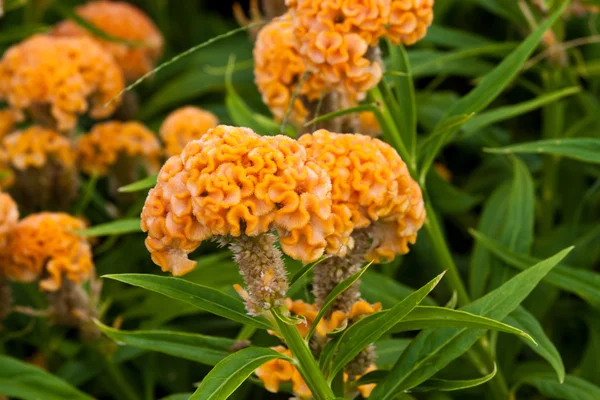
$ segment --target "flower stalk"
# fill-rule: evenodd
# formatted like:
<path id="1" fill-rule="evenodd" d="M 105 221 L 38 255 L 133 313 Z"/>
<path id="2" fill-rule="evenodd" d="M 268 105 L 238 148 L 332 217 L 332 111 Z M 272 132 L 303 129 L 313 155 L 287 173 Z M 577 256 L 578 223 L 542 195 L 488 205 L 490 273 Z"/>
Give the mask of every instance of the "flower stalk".
<path id="1" fill-rule="evenodd" d="M 293 356 L 297 361 L 297 367 L 310 389 L 313 395 L 316 400 L 328 400 L 336 398 L 334 394 L 321 373 L 317 363 L 312 354 L 310 349 L 300 334 L 295 325 L 290 325 L 282 320 L 282 313 L 287 311 L 284 307 L 279 309 L 273 309 L 272 312 L 278 333 L 285 341 Z"/>

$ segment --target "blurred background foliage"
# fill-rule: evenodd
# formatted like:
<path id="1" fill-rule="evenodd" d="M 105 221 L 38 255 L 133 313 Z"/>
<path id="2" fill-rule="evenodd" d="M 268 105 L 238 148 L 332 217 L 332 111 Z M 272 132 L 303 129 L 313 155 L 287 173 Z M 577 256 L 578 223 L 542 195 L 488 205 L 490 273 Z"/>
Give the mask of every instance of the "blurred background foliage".
<path id="1" fill-rule="evenodd" d="M 504 244 L 511 251 L 542 259 L 571 244 L 577 246 L 565 262 L 573 269 L 599 271 L 600 249 L 600 169 L 598 164 L 537 154 L 523 154 L 518 161 L 482 149 L 536 140 L 600 136 L 600 19 L 596 12 L 565 17 L 554 28 L 554 49 L 547 39 L 514 82 L 491 106 L 485 118 L 465 124 L 458 138 L 441 152 L 427 182 L 433 204 L 441 215 L 447 240 L 474 299 L 498 285 L 506 274 L 516 271 L 468 234 L 473 228 Z M 436 0 L 434 24 L 424 40 L 407 50 L 417 90 L 419 132 L 431 132 L 444 113 L 507 55 L 543 20 L 543 12 L 527 1 L 532 18 L 526 17 L 519 0 Z M 157 353 L 121 345 L 111 359 L 79 342 L 76 333 L 20 315 L 12 315 L 0 336 L 0 352 L 37 364 L 98 399 L 151 399 L 190 391 L 192 382 L 199 382 L 211 367 Z M 226 66 L 232 53 L 236 58 L 232 81 L 234 89 L 253 111 L 269 115 L 253 82 L 251 41 L 245 33 L 238 33 L 200 50 L 161 70 L 136 88 L 143 102 L 136 117 L 155 131 L 171 110 L 190 103 L 215 112 L 223 123 L 233 124 L 237 117 L 226 108 Z M 600 385 L 600 282 L 574 278 L 574 286 L 562 276 L 558 285 L 545 281 L 523 304 L 535 316 L 560 352 L 567 372 L 574 377 L 568 385 L 580 386 L 577 393 L 590 393 L 585 384 Z M 248 339 L 259 345 L 273 345 L 277 341 L 263 333 L 254 334 L 236 324 L 151 292 L 109 280 L 103 289 L 103 320 L 107 325 L 117 321 L 124 330 L 158 328 Z M 131 2 L 146 11 L 166 37 L 165 61 L 195 45 L 236 28 L 231 1 L 164 0 L 139 0 Z M 409 255 L 372 269 L 364 275 L 362 291 L 367 300 L 389 307 L 436 274 L 426 239 L 423 234 Z M 517 398 L 591 398 L 562 393 L 550 368 L 536 353 L 508 335 L 491 335 L 496 340 L 498 361 L 507 381 L 512 385 L 529 376 L 535 377 L 515 393 Z M 67 16 L 77 0 L 5 0 L 6 14 L 0 21 L 0 46 L 4 49 L 34 33 L 43 32 Z M 98 239 L 95 252 L 98 275 L 128 272 L 158 273 L 158 268 L 151 263 L 140 233 Z M 208 242 L 195 255 L 200 264 L 186 279 L 233 293 L 232 284 L 242 282 L 229 253 Z M 409 341 L 383 339 L 378 345 L 380 367 L 390 366 Z M 95 225 L 114 219 L 102 194 L 95 194 L 86 215 Z M 288 394 L 269 394 L 248 381 L 233 395 L 235 399 L 286 399 Z M 17 302 L 43 307 L 44 301 L 33 284 L 16 287 Z M 414 397 L 432 399 L 485 398 L 484 386 L 457 394 L 422 394 Z M 472 366 L 458 359 L 443 372 L 450 377 L 473 376 Z M 440 287 L 428 304 L 446 304 L 453 295 Z M 142 203 L 121 211 L 121 217 L 137 217 Z M 294 296 L 307 298 L 308 290 L 300 285 Z M 539 0 L 540 5 L 553 9 L 553 0 Z"/>

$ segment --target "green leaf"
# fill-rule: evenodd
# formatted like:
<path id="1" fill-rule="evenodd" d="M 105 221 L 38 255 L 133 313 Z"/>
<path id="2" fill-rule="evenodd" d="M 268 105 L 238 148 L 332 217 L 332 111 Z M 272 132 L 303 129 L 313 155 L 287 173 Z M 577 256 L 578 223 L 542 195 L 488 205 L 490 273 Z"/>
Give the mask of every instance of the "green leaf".
<path id="1" fill-rule="evenodd" d="M 335 301 L 337 297 L 341 295 L 345 291 L 358 281 L 367 270 L 373 263 L 372 261 L 366 265 L 353 275 L 345 279 L 337 285 L 334 288 L 331 292 L 326 298 L 317 315 L 313 321 L 306 337 L 310 339 L 313 335 L 320 321 Z"/>
<path id="2" fill-rule="evenodd" d="M 494 43 L 489 39 L 474 33 L 435 24 L 428 28 L 426 37 L 422 39 L 422 42 L 430 42 L 438 46 L 456 48 L 479 47 Z"/>
<path id="3" fill-rule="evenodd" d="M 208 374 L 202 381 L 200 385 L 193 395 L 188 399 L 193 400 L 225 400 L 258 368 L 267 362 L 276 359 L 285 359 L 293 363 L 293 360 L 282 354 L 268 348 L 253 347 L 236 352 L 218 363 Z"/>
<path id="4" fill-rule="evenodd" d="M 444 272 L 386 312 L 373 314 L 369 317 L 363 318 L 346 329 L 339 339 L 335 341 L 337 347 L 336 352 L 332 352 L 331 367 L 329 368 L 329 364 L 326 359 L 324 365 L 329 371 L 328 377 L 331 379 L 350 361 L 371 343 L 377 340 L 411 312 L 431 291 L 439 282 L 446 272 Z"/>
<path id="5" fill-rule="evenodd" d="M 430 328 L 473 328 L 494 330 L 516 335 L 522 337 L 535 346 L 537 342 L 523 329 L 517 328 L 508 324 L 478 315 L 459 310 L 455 310 L 443 307 L 421 306 L 417 306 L 414 310 L 401 321 L 392 328 L 391 332 L 397 333 L 398 332 L 420 330 Z"/>
<path id="6" fill-rule="evenodd" d="M 559 139 L 543 140 L 514 145 L 500 148 L 486 148 L 485 151 L 492 153 L 502 154 L 523 153 L 529 153 L 548 154 L 558 156 L 562 156 L 580 161 L 589 163 L 600 164 L 600 139 L 594 138 L 568 138 L 566 139 Z"/>
<path id="7" fill-rule="evenodd" d="M 308 274 L 314 267 L 326 259 L 326 257 L 323 257 L 318 260 L 312 263 L 306 264 L 301 267 L 292 277 L 289 282 L 289 286 L 291 287 L 292 286 L 298 281 Z"/>
<path id="8" fill-rule="evenodd" d="M 133 219 L 123 219 L 94 226 L 88 229 L 74 231 L 77 235 L 88 237 L 97 237 L 106 236 L 121 235 L 130 233 L 141 232 L 140 220 L 138 217 Z"/>
<path id="9" fill-rule="evenodd" d="M 564 89 L 542 95 L 532 100 L 483 112 L 475 116 L 463 126 L 461 138 L 469 137 L 486 127 L 495 123 L 503 121 L 524 114 L 565 97 L 581 92 L 581 87 L 570 87 Z"/>
<path id="10" fill-rule="evenodd" d="M 434 209 L 444 214 L 458 214 L 465 213 L 481 202 L 481 197 L 472 195 L 442 178 L 433 168 L 430 168 L 427 178 L 427 191 L 434 205 Z"/>
<path id="11" fill-rule="evenodd" d="M 183 302 L 204 310 L 240 323 L 255 326 L 262 329 L 271 329 L 270 324 L 262 318 L 249 316 L 246 312 L 245 308 L 241 300 L 228 295 L 218 290 L 193 283 L 180 278 L 168 277 L 146 274 L 117 274 L 113 275 L 105 275 L 104 278 L 112 279 L 132 285 L 144 288 Z"/>
<path id="12" fill-rule="evenodd" d="M 462 114 L 468 114 L 481 111 L 494 100 L 511 82 L 521 69 L 532 53 L 536 48 L 547 30 L 553 25 L 563 12 L 569 1 L 563 1 L 559 7 L 542 23 L 508 56 L 493 70 L 484 77 L 477 86 L 455 104 L 446 114 L 445 119 Z"/>
<path id="13" fill-rule="evenodd" d="M 443 123 L 439 124 L 435 131 L 428 136 L 421 144 L 419 154 L 420 163 L 419 174 L 420 174 L 419 179 L 422 185 L 426 182 L 426 177 L 429 170 L 443 145 L 447 143 L 450 139 L 460 128 L 463 125 L 471 119 L 474 114 L 463 114 L 445 119 Z"/>
<path id="14" fill-rule="evenodd" d="M 575 376 L 567 375 L 563 383 L 558 382 L 553 374 L 549 373 L 535 373 L 520 379 L 515 386 L 514 392 L 521 386 L 526 385 L 534 386 L 544 397 L 551 399 L 574 400 L 596 400 L 600 398 L 600 388 L 597 386 L 585 380 Z"/>
<path id="15" fill-rule="evenodd" d="M 529 333 L 535 340 L 538 344 L 534 345 L 528 341 L 524 341 L 532 350 L 545 359 L 546 359 L 556 372 L 558 379 L 561 383 L 564 381 L 565 374 L 565 370 L 563 362 L 559 352 L 550 340 L 546 335 L 543 328 L 534 316 L 522 307 L 517 307 L 517 309 L 504 319 L 505 322 Z"/>
<path id="16" fill-rule="evenodd" d="M 309 127 L 314 124 L 346 115 L 368 111 L 373 112 L 379 111 L 375 104 L 363 104 L 361 105 L 346 108 L 332 112 L 319 116 L 305 123 L 303 127 Z"/>
<path id="17" fill-rule="evenodd" d="M 14 27 L 9 27 L 3 28 L 0 34 L 0 44 L 8 44 L 12 43 L 17 42 L 24 39 L 37 33 L 44 33 L 50 30 L 52 28 L 50 26 L 38 24 L 27 24 Z"/>
<path id="18" fill-rule="evenodd" d="M 157 182 L 158 174 L 154 174 L 143 179 L 124 186 L 118 188 L 118 191 L 122 193 L 129 193 L 141 191 L 151 188 L 155 186 Z"/>
<path id="19" fill-rule="evenodd" d="M 475 387 L 483 384 L 494 378 L 497 372 L 497 367 L 494 362 L 494 367 L 491 373 L 479 378 L 467 380 L 455 380 L 433 379 L 428 380 L 411 390 L 411 392 L 443 391 L 452 391 L 465 389 Z"/>
<path id="20" fill-rule="evenodd" d="M 398 72 L 404 74 L 404 76 L 397 75 L 393 75 L 394 86 L 396 94 L 396 99 L 399 106 L 400 114 L 395 117 L 404 143 L 413 160 L 416 155 L 417 125 L 417 115 L 415 94 L 410 64 L 407 52 L 403 45 L 395 46 L 388 40 L 387 42 L 391 60 L 392 71 Z"/>
<path id="21" fill-rule="evenodd" d="M 561 264 L 548 274 L 544 279 L 544 281 L 563 290 L 577 295 L 596 308 L 600 310 L 600 274 L 590 271 Z M 507 264 L 520 270 L 528 270 L 532 264 L 540 260 L 532 257 L 516 254 L 498 242 L 480 232 L 473 230 L 469 230 L 475 239 Z"/>
<path id="22" fill-rule="evenodd" d="M 0 393 L 11 397 L 28 400 L 62 400 L 66 399 L 73 400 L 92 400 L 93 398 L 81 392 L 64 381 L 41 369 L 32 365 L 4 355 L 0 355 Z"/>
<path id="23" fill-rule="evenodd" d="M 424 382 L 468 350 L 486 331 L 482 329 L 454 328 L 430 329 L 422 331 L 403 353 L 384 381 L 377 386 L 371 396 L 372 400 L 379 400 L 389 398 L 395 393 L 410 389 Z M 500 287 L 466 306 L 460 310 L 501 321 L 520 304 L 538 284 L 544 276 L 562 260 L 573 248 L 568 248 L 517 275 Z"/>
<path id="24" fill-rule="evenodd" d="M 232 339 L 185 333 L 159 330 L 143 331 L 121 331 L 96 322 L 96 324 L 105 335 L 118 343 L 147 350 L 163 353 L 208 365 L 215 365 L 220 361 L 230 355 L 232 346 L 237 342 Z"/>
<path id="25" fill-rule="evenodd" d="M 412 339 L 381 339 L 375 343 L 376 352 L 377 356 L 377 364 L 378 368 L 385 369 L 390 369 L 410 343 Z"/>

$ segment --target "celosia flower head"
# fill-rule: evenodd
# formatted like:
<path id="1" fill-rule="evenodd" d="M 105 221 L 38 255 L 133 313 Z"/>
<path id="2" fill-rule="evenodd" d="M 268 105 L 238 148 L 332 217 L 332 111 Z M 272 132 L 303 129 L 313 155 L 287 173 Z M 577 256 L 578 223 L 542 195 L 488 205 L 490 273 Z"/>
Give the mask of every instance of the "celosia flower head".
<path id="1" fill-rule="evenodd" d="M 389 0 L 355 0 L 337 1 L 299 0 L 288 3 L 293 22 L 295 45 L 311 72 L 318 75 L 329 85 L 344 93 L 357 94 L 369 90 L 378 83 L 382 75 L 382 68 L 373 50 L 379 39 L 385 32 L 384 28 L 389 14 Z"/>
<path id="2" fill-rule="evenodd" d="M 217 126 L 219 122 L 217 116 L 210 112 L 194 106 L 186 106 L 176 110 L 169 114 L 160 127 L 160 135 L 166 146 L 166 152 L 168 156 L 179 155 L 188 142 L 198 139 L 209 130 Z"/>
<path id="3" fill-rule="evenodd" d="M 390 13 L 386 36 L 395 44 L 399 44 L 412 45 L 424 37 L 433 20 L 433 12 L 434 0 L 392 0 Z"/>
<path id="4" fill-rule="evenodd" d="M 332 211 L 335 221 L 335 232 L 328 237 L 328 253 L 344 256 L 346 250 L 353 247 L 352 232 L 357 229 L 370 227 L 369 231 L 373 242 L 367 253 L 367 258 L 373 260 L 393 259 L 396 254 L 408 253 L 407 243 L 415 243 L 417 232 L 424 222 L 425 214 L 421 191 L 418 185 L 411 177 L 405 164 L 395 150 L 382 141 L 360 134 L 337 134 L 322 129 L 311 134 L 304 135 L 298 140 L 307 150 L 309 157 L 329 172 L 332 182 Z"/>
<path id="5" fill-rule="evenodd" d="M 104 40 L 95 36 L 89 31 L 72 21 L 68 20 L 58 24 L 53 33 L 59 36 L 93 36 L 108 51 L 110 52 L 123 71 L 127 80 L 132 81 L 151 71 L 154 67 L 156 62 L 162 55 L 164 41 L 160 32 L 151 20 L 141 10 L 126 2 L 106 1 L 93 1 L 75 8 L 76 14 L 101 30 L 115 37 L 135 42 L 135 45 Z"/>
<path id="6" fill-rule="evenodd" d="M 140 123 L 136 122 L 122 122 L 113 121 L 104 123 L 96 124 L 89 133 L 79 138 L 77 142 L 77 148 L 79 164 L 84 172 L 88 174 L 106 175 L 114 164 L 124 157 L 135 159 L 139 158 L 146 166 L 149 171 L 154 171 L 158 169 L 162 151 L 158 140 L 153 132 Z"/>
<path id="7" fill-rule="evenodd" d="M 40 35 L 36 35 L 8 49 L 0 62 L 0 98 L 8 102 L 9 106 L 18 110 L 48 108 L 59 130 L 69 130 L 75 127 L 78 116 L 87 112 L 94 119 L 106 118 L 116 110 L 119 100 L 104 106 L 123 89 L 124 83 L 121 71 L 110 55 L 94 41 L 88 38 L 63 38 Z"/>
<path id="8" fill-rule="evenodd" d="M 283 251 L 292 257 L 307 262 L 314 261 L 322 255 L 326 244 L 325 237 L 332 233 L 330 180 L 325 170 L 307 159 L 305 149 L 292 139 L 283 136 L 263 137 L 246 128 L 219 126 L 204 134 L 200 139 L 187 144 L 181 155 L 171 157 L 160 171 L 156 187 L 150 191 L 142 213 L 142 229 L 148 232 L 146 245 L 155 263 L 176 275 L 182 275 L 194 268 L 195 263 L 186 256 L 198 247 L 202 241 L 214 236 L 255 236 L 263 234 L 274 228 L 278 231 Z"/>
<path id="9" fill-rule="evenodd" d="M 254 66 L 255 81 L 262 95 L 263 100 L 277 120 L 282 120 L 288 111 L 294 92 L 297 91 L 298 96 L 295 100 L 290 118 L 297 124 L 302 124 L 308 115 L 308 111 L 300 97 L 310 101 L 318 100 L 324 93 L 324 82 L 318 74 L 310 74 L 305 77 L 306 67 L 304 61 L 294 46 L 294 41 L 291 17 L 289 15 L 272 21 L 261 29 L 258 35 L 253 52 L 254 56 Z"/>
<path id="10" fill-rule="evenodd" d="M 2 138 L 13 131 L 16 123 L 22 121 L 23 117 L 22 113 L 17 110 L 9 109 L 0 110 L 0 138 Z"/>
<path id="11" fill-rule="evenodd" d="M 2 142 L 4 161 L 14 169 L 23 170 L 30 168 L 34 168 L 38 169 L 43 167 L 51 161 L 66 168 L 70 168 L 74 167 L 75 161 L 75 151 L 70 141 L 59 133 L 50 129 L 37 126 L 32 126 L 24 130 L 13 133 L 5 137 Z"/>
<path id="12" fill-rule="evenodd" d="M 45 213 L 33 214 L 23 219 L 12 229 L 2 261 L 6 276 L 12 280 L 22 282 L 31 282 L 41 277 L 40 288 L 46 291 L 55 291 L 60 288 L 63 279 L 68 279 L 73 282 L 78 283 L 86 281 L 89 277 L 93 269 L 92 255 L 90 246 L 86 239 L 78 235 L 72 231 L 84 229 L 85 225 L 81 220 L 64 213 Z"/>

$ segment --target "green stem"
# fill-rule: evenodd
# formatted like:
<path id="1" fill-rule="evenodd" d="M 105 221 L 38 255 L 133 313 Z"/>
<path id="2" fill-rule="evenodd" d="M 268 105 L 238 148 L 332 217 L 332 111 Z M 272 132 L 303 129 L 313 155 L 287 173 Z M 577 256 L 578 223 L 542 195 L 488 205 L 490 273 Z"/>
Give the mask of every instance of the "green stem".
<path id="1" fill-rule="evenodd" d="M 438 220 L 431 203 L 424 188 L 423 188 L 425 199 L 425 206 L 427 215 L 427 219 L 425 225 L 425 231 L 428 237 L 434 257 L 435 257 L 438 268 L 442 271 L 447 270 L 444 280 L 451 290 L 456 292 L 459 306 L 463 306 L 470 303 L 470 299 L 450 252 L 441 230 Z"/>
<path id="2" fill-rule="evenodd" d="M 298 362 L 298 369 L 309 387 L 315 399 L 320 400 L 331 400 L 335 398 L 332 390 L 328 385 L 325 379 L 321 373 L 310 349 L 298 331 L 295 325 L 290 325 L 280 319 L 276 312 L 273 310 L 273 316 L 278 328 L 279 333 L 284 339 L 293 356 Z"/>
<path id="3" fill-rule="evenodd" d="M 544 170 L 542 179 L 541 196 L 541 208 L 540 233 L 547 233 L 552 230 L 554 223 L 555 208 L 554 205 L 557 176 L 560 158 L 555 156 L 548 156 L 544 164 Z"/>

